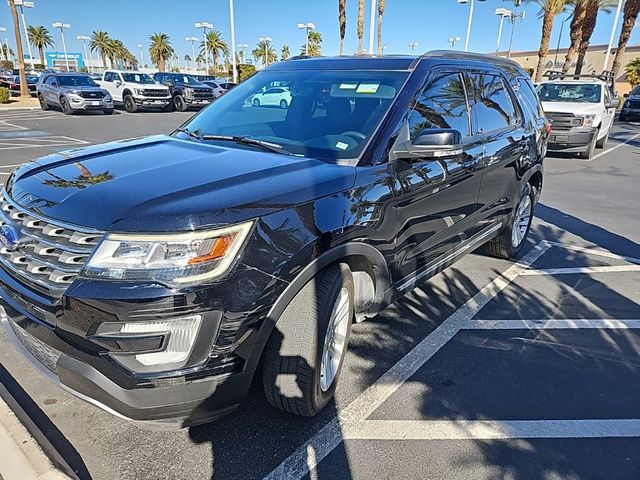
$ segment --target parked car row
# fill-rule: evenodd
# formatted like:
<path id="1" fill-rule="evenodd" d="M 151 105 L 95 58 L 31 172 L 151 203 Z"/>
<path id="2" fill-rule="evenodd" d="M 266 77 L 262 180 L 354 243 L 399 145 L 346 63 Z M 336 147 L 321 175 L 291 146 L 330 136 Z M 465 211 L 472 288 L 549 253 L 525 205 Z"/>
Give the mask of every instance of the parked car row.
<path id="1" fill-rule="evenodd" d="M 9 70 L 0 71 L 0 87 L 8 88 L 11 95 L 20 95 L 20 78 L 18 69 L 14 69 L 13 71 Z M 37 74 L 27 73 L 27 83 L 29 91 L 32 96 L 36 96 L 36 87 L 39 78 Z"/>

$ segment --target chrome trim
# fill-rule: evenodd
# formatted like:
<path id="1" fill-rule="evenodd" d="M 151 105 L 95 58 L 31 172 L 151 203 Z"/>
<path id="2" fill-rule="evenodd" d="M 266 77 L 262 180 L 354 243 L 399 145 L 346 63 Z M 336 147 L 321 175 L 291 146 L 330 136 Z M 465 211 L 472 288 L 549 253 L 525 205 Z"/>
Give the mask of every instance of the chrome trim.
<path id="1" fill-rule="evenodd" d="M 431 264 L 425 267 L 423 271 L 415 274 L 409 278 L 405 277 L 404 282 L 395 288 L 400 291 L 401 291 L 414 286 L 417 282 L 433 273 L 441 267 L 457 257 L 462 255 L 471 249 L 477 246 L 489 237 L 501 229 L 504 223 L 500 222 L 488 227 L 470 238 L 463 246 L 441 258 L 436 260 Z"/>

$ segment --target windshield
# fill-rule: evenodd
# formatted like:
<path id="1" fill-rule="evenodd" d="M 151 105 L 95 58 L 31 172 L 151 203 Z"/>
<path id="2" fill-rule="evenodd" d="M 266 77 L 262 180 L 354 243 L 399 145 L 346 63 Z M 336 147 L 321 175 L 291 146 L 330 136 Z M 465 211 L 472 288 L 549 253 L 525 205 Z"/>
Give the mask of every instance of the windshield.
<path id="1" fill-rule="evenodd" d="M 602 90 L 601 85 L 593 84 L 572 84 L 544 83 L 539 86 L 538 91 L 541 102 L 565 102 L 588 103 L 600 103 L 601 95 Z"/>
<path id="2" fill-rule="evenodd" d="M 309 70 L 274 71 L 267 70 L 252 77 L 234 88 L 193 119 L 186 127 L 199 135 L 215 135 L 247 137 L 279 145 L 295 155 L 330 160 L 355 158 L 359 156 L 399 92 L 407 76 L 407 72 L 387 71 Z"/>
<path id="3" fill-rule="evenodd" d="M 156 82 L 149 75 L 142 73 L 122 73 L 123 78 L 125 82 L 135 83 L 142 84 L 153 84 Z"/>
<path id="4" fill-rule="evenodd" d="M 61 86 L 65 86 L 80 87 L 80 86 L 87 87 L 97 87 L 98 85 L 88 76 L 83 75 L 73 76 L 69 76 L 66 75 L 58 77 L 59 83 Z"/>
<path id="5" fill-rule="evenodd" d="M 195 78 L 189 75 L 179 74 L 172 74 L 172 79 L 174 83 L 181 84 L 200 84 L 201 82 Z"/>

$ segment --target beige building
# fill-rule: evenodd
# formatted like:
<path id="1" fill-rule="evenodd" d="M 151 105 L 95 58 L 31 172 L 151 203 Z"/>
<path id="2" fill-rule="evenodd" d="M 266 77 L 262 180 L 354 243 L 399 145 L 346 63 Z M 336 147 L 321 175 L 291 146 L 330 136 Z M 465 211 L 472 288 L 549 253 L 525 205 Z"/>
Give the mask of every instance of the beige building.
<path id="1" fill-rule="evenodd" d="M 606 53 L 607 45 L 592 45 L 587 52 L 583 73 L 602 73 Z M 620 76 L 616 79 L 616 89 L 620 95 L 627 93 L 631 90 L 631 86 L 626 80 L 626 76 L 624 72 L 624 67 L 631 61 L 636 58 L 640 57 L 640 45 L 628 46 L 622 60 L 622 67 Z M 513 52 L 511 58 L 527 69 L 535 69 L 538 61 L 538 50 L 533 51 Z M 551 49 L 546 59 L 545 70 L 561 70 L 568 48 L 562 48 L 557 51 L 557 56 L 555 49 Z M 617 49 L 613 47 L 610 58 L 608 68 L 610 68 Z M 506 57 L 508 52 L 500 52 L 499 55 Z M 575 59 L 574 62 L 571 71 L 575 65 Z"/>

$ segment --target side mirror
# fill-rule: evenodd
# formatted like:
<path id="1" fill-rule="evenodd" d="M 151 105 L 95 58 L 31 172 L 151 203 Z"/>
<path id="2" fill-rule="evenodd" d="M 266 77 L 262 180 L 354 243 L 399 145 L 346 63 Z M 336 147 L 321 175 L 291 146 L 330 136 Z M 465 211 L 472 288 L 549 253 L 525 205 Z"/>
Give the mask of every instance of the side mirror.
<path id="1" fill-rule="evenodd" d="M 119 80 L 115 80 L 114 83 L 116 87 L 118 87 L 122 85 L 122 82 Z"/>
<path id="2" fill-rule="evenodd" d="M 630 96 L 629 93 L 625 93 L 623 96 L 624 99 L 625 97 L 625 99 L 629 97 Z"/>
<path id="3" fill-rule="evenodd" d="M 612 98 L 607 108 L 618 108 L 620 104 L 620 103 L 619 99 L 615 98 L 613 100 Z"/>
<path id="4" fill-rule="evenodd" d="M 462 144 L 462 135 L 460 131 L 453 129 L 424 129 L 410 142 L 404 142 L 399 149 L 393 152 L 397 158 L 408 160 L 416 159 L 449 157 L 462 154 L 463 150 L 460 145 Z"/>

